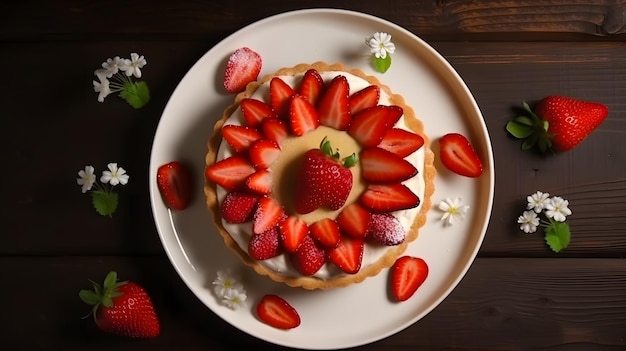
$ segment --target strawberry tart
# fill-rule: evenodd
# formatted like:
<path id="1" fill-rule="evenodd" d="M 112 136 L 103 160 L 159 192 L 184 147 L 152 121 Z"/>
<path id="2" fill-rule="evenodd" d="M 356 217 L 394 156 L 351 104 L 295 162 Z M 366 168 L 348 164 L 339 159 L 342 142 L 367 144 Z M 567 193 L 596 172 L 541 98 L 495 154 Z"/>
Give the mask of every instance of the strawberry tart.
<path id="1" fill-rule="evenodd" d="M 328 289 L 360 282 L 391 266 L 417 238 L 419 229 L 424 225 L 434 189 L 434 157 L 422 124 L 402 97 L 374 77 L 343 65 L 318 62 L 281 69 L 249 84 L 237 96 L 216 124 L 208 145 L 205 191 L 208 207 L 213 214 L 218 230 L 226 245 L 259 274 L 294 287 L 309 289 Z"/>

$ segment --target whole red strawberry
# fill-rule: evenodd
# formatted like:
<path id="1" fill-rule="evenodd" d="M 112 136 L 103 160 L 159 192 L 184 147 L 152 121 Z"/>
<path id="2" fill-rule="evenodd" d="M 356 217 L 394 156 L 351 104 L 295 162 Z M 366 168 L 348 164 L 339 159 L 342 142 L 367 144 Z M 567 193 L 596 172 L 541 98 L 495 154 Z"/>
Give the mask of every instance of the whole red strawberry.
<path id="1" fill-rule="evenodd" d="M 524 140 L 522 148 L 527 150 L 536 146 L 542 153 L 549 150 L 558 151 L 566 151 L 572 149 L 580 143 L 605 120 L 608 114 L 608 108 L 600 103 L 580 100 L 563 96 L 549 96 L 544 98 L 535 105 L 534 111 L 531 110 L 528 104 L 524 103 L 524 107 L 529 116 L 520 116 L 508 122 L 506 129 L 514 136 Z"/>
<path id="2" fill-rule="evenodd" d="M 150 298 L 145 290 L 135 283 L 126 281 L 118 282 L 116 272 L 109 272 L 106 277 L 102 286 L 92 281 L 94 290 L 80 290 L 79 296 L 83 302 L 93 306 L 92 312 L 97 326 L 103 331 L 117 335 L 134 338 L 154 338 L 160 334 L 160 324 Z"/>
<path id="3" fill-rule="evenodd" d="M 297 185 L 294 192 L 295 196 L 294 206 L 296 211 L 301 214 L 305 214 L 313 211 L 325 205 L 332 210 L 337 210 L 344 205 L 352 188 L 353 182 L 353 176 L 349 168 L 357 163 L 358 159 L 354 154 L 344 159 L 342 164 L 339 160 L 339 156 L 337 152 L 333 150 L 328 140 L 324 138 L 319 149 L 312 149 L 307 151 L 303 157 L 302 164 L 297 173 Z"/>

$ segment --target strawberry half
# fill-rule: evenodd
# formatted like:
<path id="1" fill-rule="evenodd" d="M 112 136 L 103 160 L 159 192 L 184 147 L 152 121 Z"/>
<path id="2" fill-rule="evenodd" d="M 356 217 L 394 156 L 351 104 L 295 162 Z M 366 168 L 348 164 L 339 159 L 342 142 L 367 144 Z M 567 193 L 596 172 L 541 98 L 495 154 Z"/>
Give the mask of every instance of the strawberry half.
<path id="1" fill-rule="evenodd" d="M 323 91 L 323 80 L 318 71 L 314 69 L 308 69 L 305 73 L 301 82 L 300 86 L 298 90 L 299 95 L 304 97 L 314 106 L 316 105 L 319 98 Z"/>
<path id="2" fill-rule="evenodd" d="M 270 99 L 270 104 L 273 109 L 277 114 L 279 118 L 286 120 L 288 112 L 289 101 L 292 96 L 296 94 L 296 91 L 287 84 L 281 79 L 277 77 L 273 77 L 270 82 L 270 91 L 269 95 Z"/>
<path id="3" fill-rule="evenodd" d="M 396 261 L 390 270 L 390 284 L 391 292 L 396 301 L 406 301 L 414 294 L 427 278 L 429 270 L 428 266 L 424 260 L 420 258 L 408 256 L 403 256 L 396 260 Z"/>
<path id="4" fill-rule="evenodd" d="M 367 148 L 362 150 L 359 155 L 362 172 L 362 177 L 367 181 L 374 184 L 384 184 L 401 182 L 410 178 L 416 175 L 418 171 L 411 163 L 389 151 L 377 147 Z"/>
<path id="5" fill-rule="evenodd" d="M 370 147 L 377 146 L 382 140 L 387 131 L 396 123 L 403 114 L 402 108 L 398 106 L 390 106 L 378 105 L 363 110 L 355 115 L 348 129 L 348 134 L 358 141 L 364 147 Z"/>
<path id="6" fill-rule="evenodd" d="M 406 232 L 397 218 L 388 213 L 372 213 L 368 224 L 367 235 L 368 240 L 370 240 L 379 245 L 392 246 L 402 243 L 406 238 Z"/>
<path id="7" fill-rule="evenodd" d="M 262 58 L 258 53 L 247 47 L 243 47 L 236 50 L 229 58 L 226 66 L 223 85 L 226 90 L 230 93 L 237 93 L 243 91 L 248 83 L 256 80 L 261 70 L 262 64 Z"/>
<path id="8" fill-rule="evenodd" d="M 373 184 L 369 185 L 360 197 L 360 203 L 373 212 L 382 213 L 411 208 L 418 206 L 420 202 L 420 198 L 407 187 L 399 182 L 394 184 L 380 185 Z"/>
<path id="9" fill-rule="evenodd" d="M 190 202 L 192 197 L 191 177 L 186 167 L 181 163 L 177 161 L 173 161 L 171 162 L 160 166 L 157 170 L 157 185 L 164 200 L 168 207 L 175 210 L 182 210 L 186 209 Z"/>
<path id="10" fill-rule="evenodd" d="M 300 218 L 296 216 L 289 216 L 289 217 L 280 222 L 278 226 L 283 247 L 288 251 L 292 252 L 296 251 L 304 239 L 304 237 L 308 235 L 309 229 L 306 223 Z"/>
<path id="11" fill-rule="evenodd" d="M 269 194 L 272 189 L 272 177 L 270 171 L 267 169 L 261 169 L 256 172 L 252 174 L 246 179 L 245 184 L 246 188 L 251 191 L 257 194 Z"/>
<path id="12" fill-rule="evenodd" d="M 243 192 L 234 191 L 227 193 L 221 205 L 220 209 L 221 217 L 228 223 L 243 223 L 251 221 L 254 215 L 259 196 Z"/>
<path id="13" fill-rule="evenodd" d="M 100 330 L 117 335 L 133 338 L 154 338 L 160 334 L 160 324 L 153 304 L 145 289 L 136 283 L 126 281 L 118 282 L 116 272 L 108 272 L 103 285 L 92 282 L 94 290 L 80 290 L 79 296 L 83 302 L 93 306 L 91 313 L 94 317 L 96 324 Z"/>
<path id="14" fill-rule="evenodd" d="M 279 145 L 288 137 L 289 133 L 288 127 L 285 122 L 277 118 L 266 118 L 261 122 L 260 129 L 265 139 L 274 141 Z"/>
<path id="15" fill-rule="evenodd" d="M 281 150 L 277 143 L 273 141 L 264 139 L 260 139 L 252 143 L 249 149 L 248 155 L 253 166 L 257 169 L 266 169 L 270 167 L 278 158 L 280 156 Z"/>
<path id="16" fill-rule="evenodd" d="M 346 130 L 350 124 L 351 120 L 349 101 L 348 102 L 349 92 L 349 85 L 346 77 L 338 74 L 330 83 L 328 87 L 320 99 L 317 108 L 319 116 L 320 124 L 339 130 Z"/>
<path id="17" fill-rule="evenodd" d="M 301 136 L 316 129 L 319 125 L 319 117 L 316 109 L 306 98 L 300 95 L 295 95 L 290 99 L 289 112 L 289 120 L 291 131 L 297 136 Z"/>
<path id="18" fill-rule="evenodd" d="M 312 276 L 326 263 L 326 251 L 319 245 L 315 241 L 310 235 L 305 236 L 297 250 L 291 255 L 292 262 L 295 269 L 304 276 Z"/>
<path id="19" fill-rule="evenodd" d="M 281 329 L 291 329 L 299 326 L 301 322 L 300 316 L 299 315 L 295 308 L 282 298 L 276 295 L 270 294 L 263 296 L 256 307 L 256 312 L 259 319 L 270 326 Z"/>
<path id="20" fill-rule="evenodd" d="M 222 127 L 221 132 L 222 136 L 233 149 L 236 153 L 242 153 L 246 151 L 254 141 L 262 138 L 262 136 L 256 129 L 245 126 L 235 125 L 226 125 Z"/>
<path id="21" fill-rule="evenodd" d="M 270 106 L 259 100 L 254 99 L 250 98 L 244 98 L 240 103 L 240 108 L 244 117 L 246 123 L 249 127 L 253 128 L 257 128 L 265 118 L 277 118 L 277 114 Z"/>
<path id="22" fill-rule="evenodd" d="M 342 232 L 355 238 L 361 238 L 365 237 L 370 219 L 370 212 L 360 204 L 355 202 L 345 207 L 344 207 L 337 217 L 336 220 Z"/>
<path id="23" fill-rule="evenodd" d="M 231 156 L 233 157 L 226 158 L 206 167 L 205 172 L 205 177 L 210 181 L 221 186 L 228 191 L 234 190 L 244 185 L 247 178 L 256 171 L 254 167 L 250 163 L 246 157 L 240 156 Z"/>
<path id="24" fill-rule="evenodd" d="M 353 116 L 362 110 L 371 107 L 375 106 L 378 104 L 380 96 L 380 88 L 376 85 L 371 85 L 349 96 L 349 104 L 352 117 Z"/>
<path id="25" fill-rule="evenodd" d="M 340 229 L 337 223 L 333 220 L 329 218 L 324 218 L 310 224 L 309 228 L 310 234 L 318 243 L 327 248 L 334 248 L 338 243 L 341 236 Z"/>
<path id="26" fill-rule="evenodd" d="M 258 205 L 255 213 L 253 217 L 253 224 L 252 228 L 254 233 L 256 234 L 265 232 L 278 225 L 279 222 L 284 219 L 286 215 L 282 206 L 280 203 L 271 197 L 263 196 L 258 201 Z"/>
<path id="27" fill-rule="evenodd" d="M 424 140 L 422 136 L 399 128 L 392 128 L 387 130 L 381 141 L 378 145 L 378 147 L 391 152 L 402 158 L 404 158 L 421 148 L 424 144 Z"/>
<path id="28" fill-rule="evenodd" d="M 248 253 L 251 258 L 258 260 L 266 260 L 277 256 L 282 253 L 280 242 L 279 233 L 277 227 L 273 227 L 263 232 L 257 233 L 253 233 L 248 243 Z"/>
<path id="29" fill-rule="evenodd" d="M 364 249 L 364 243 L 363 239 L 352 238 L 346 236 L 342 236 L 337 245 L 328 251 L 328 260 L 343 271 L 349 274 L 354 274 L 358 272 L 361 267 Z"/>
<path id="30" fill-rule="evenodd" d="M 443 165 L 454 173 L 468 177 L 479 177 L 483 171 L 483 166 L 481 161 L 468 139 L 462 135 L 457 133 L 450 133 L 443 136 L 439 139 L 440 153 L 440 158 Z"/>

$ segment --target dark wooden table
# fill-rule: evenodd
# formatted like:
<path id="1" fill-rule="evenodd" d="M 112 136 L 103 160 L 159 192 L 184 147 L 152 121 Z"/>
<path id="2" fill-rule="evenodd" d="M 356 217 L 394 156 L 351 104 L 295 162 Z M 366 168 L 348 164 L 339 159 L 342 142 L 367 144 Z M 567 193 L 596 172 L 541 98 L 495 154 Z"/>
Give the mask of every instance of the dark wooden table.
<path id="1" fill-rule="evenodd" d="M 190 292 L 166 258 L 153 221 L 148 195 L 148 165 L 152 139 L 165 103 L 184 74 L 205 52 L 234 31 L 263 18 L 290 10 L 318 7 L 338 7 L 372 14 L 396 23 L 426 40 L 452 64 L 469 86 L 484 115 L 494 148 L 496 175 L 495 200 L 489 228 L 475 263 L 452 294 L 426 317 L 398 334 L 358 349 L 363 350 L 626 350 L 626 341 L 626 125 L 626 6 L 623 1 L 526 0 L 476 1 L 253 1 L 10 1 L 0 3 L 0 50 L 2 117 L 1 151 L 3 163 L 0 250 L 1 301 L 0 346 L 3 350 L 105 350 L 195 350 L 284 349 L 245 334 L 219 318 Z M 509 138 L 503 126 L 523 100 L 534 101 L 554 93 L 605 103 L 610 109 L 609 117 L 583 144 L 569 152 L 546 157 L 520 151 L 520 143 Z M 76 294 L 91 278 L 100 280 L 110 269 L 145 286 L 152 296 L 162 323 L 162 334 L 154 340 L 136 341 L 114 338 L 97 331 L 92 323 L 79 318 L 88 311 Z M 100 105 L 92 89 L 93 71 L 106 57 L 137 51 L 149 58 L 144 75 L 153 92 L 148 106 L 136 111 L 115 97 Z M 551 253 L 539 235 L 523 235 L 515 223 L 528 195 L 538 189 L 561 195 L 571 201 L 572 244 L 560 254 Z M 121 191 L 122 201 L 113 219 L 96 214 L 75 182 L 76 172 L 91 163 L 98 169 L 115 160 L 129 171 L 132 181 Z"/>

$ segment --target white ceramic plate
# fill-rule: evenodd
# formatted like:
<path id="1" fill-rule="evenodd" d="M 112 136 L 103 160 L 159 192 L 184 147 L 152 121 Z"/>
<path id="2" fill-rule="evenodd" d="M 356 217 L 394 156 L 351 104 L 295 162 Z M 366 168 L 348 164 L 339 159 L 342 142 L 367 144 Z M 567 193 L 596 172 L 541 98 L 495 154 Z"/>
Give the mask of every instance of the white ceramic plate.
<path id="1" fill-rule="evenodd" d="M 481 114 L 469 90 L 451 66 L 436 51 L 410 32 L 385 20 L 365 14 L 341 10 L 315 9 L 280 14 L 252 24 L 231 35 L 207 52 L 188 72 L 174 92 L 163 113 L 154 140 L 150 165 L 150 189 L 154 218 L 164 247 L 174 267 L 194 294 L 215 313 L 227 322 L 249 334 L 275 344 L 306 349 L 332 349 L 352 347 L 373 342 L 394 334 L 419 320 L 438 305 L 460 281 L 473 261 L 482 242 L 490 216 L 494 189 L 493 157 L 488 134 Z M 449 132 L 461 132 L 470 138 L 485 164 L 485 173 L 476 180 L 451 174 L 437 161 L 436 189 L 427 223 L 421 231 L 418 239 L 409 246 L 407 253 L 425 258 L 430 268 L 428 279 L 410 300 L 402 303 L 391 302 L 387 294 L 387 271 L 358 285 L 327 291 L 309 291 L 287 287 L 255 274 L 225 247 L 206 208 L 202 189 L 206 143 L 212 132 L 212 126 L 232 100 L 233 96 L 225 93 L 221 86 L 226 61 L 231 53 L 242 46 L 247 46 L 260 53 L 263 59 L 262 76 L 280 68 L 313 61 L 339 62 L 364 70 L 367 74 L 376 75 L 396 93 L 402 94 L 423 122 L 437 152 L 436 139 Z M 195 198 L 191 207 L 183 212 L 170 212 L 163 204 L 156 183 L 157 166 L 173 160 L 184 161 L 192 167 L 195 175 Z M 303 323 L 298 328 L 288 331 L 275 329 L 260 322 L 253 312 L 256 301 L 265 293 L 277 293 L 290 302 L 299 312 Z M 212 284 L 217 271 L 229 268 L 240 274 L 248 294 L 245 307 L 233 310 L 219 304 L 212 292 Z M 378 31 L 390 33 L 396 46 L 392 66 L 386 74 L 378 74 L 368 65 L 369 49 L 364 43 L 365 38 Z M 450 227 L 443 227 L 437 205 L 444 198 L 459 196 L 472 207 L 464 222 Z"/>

